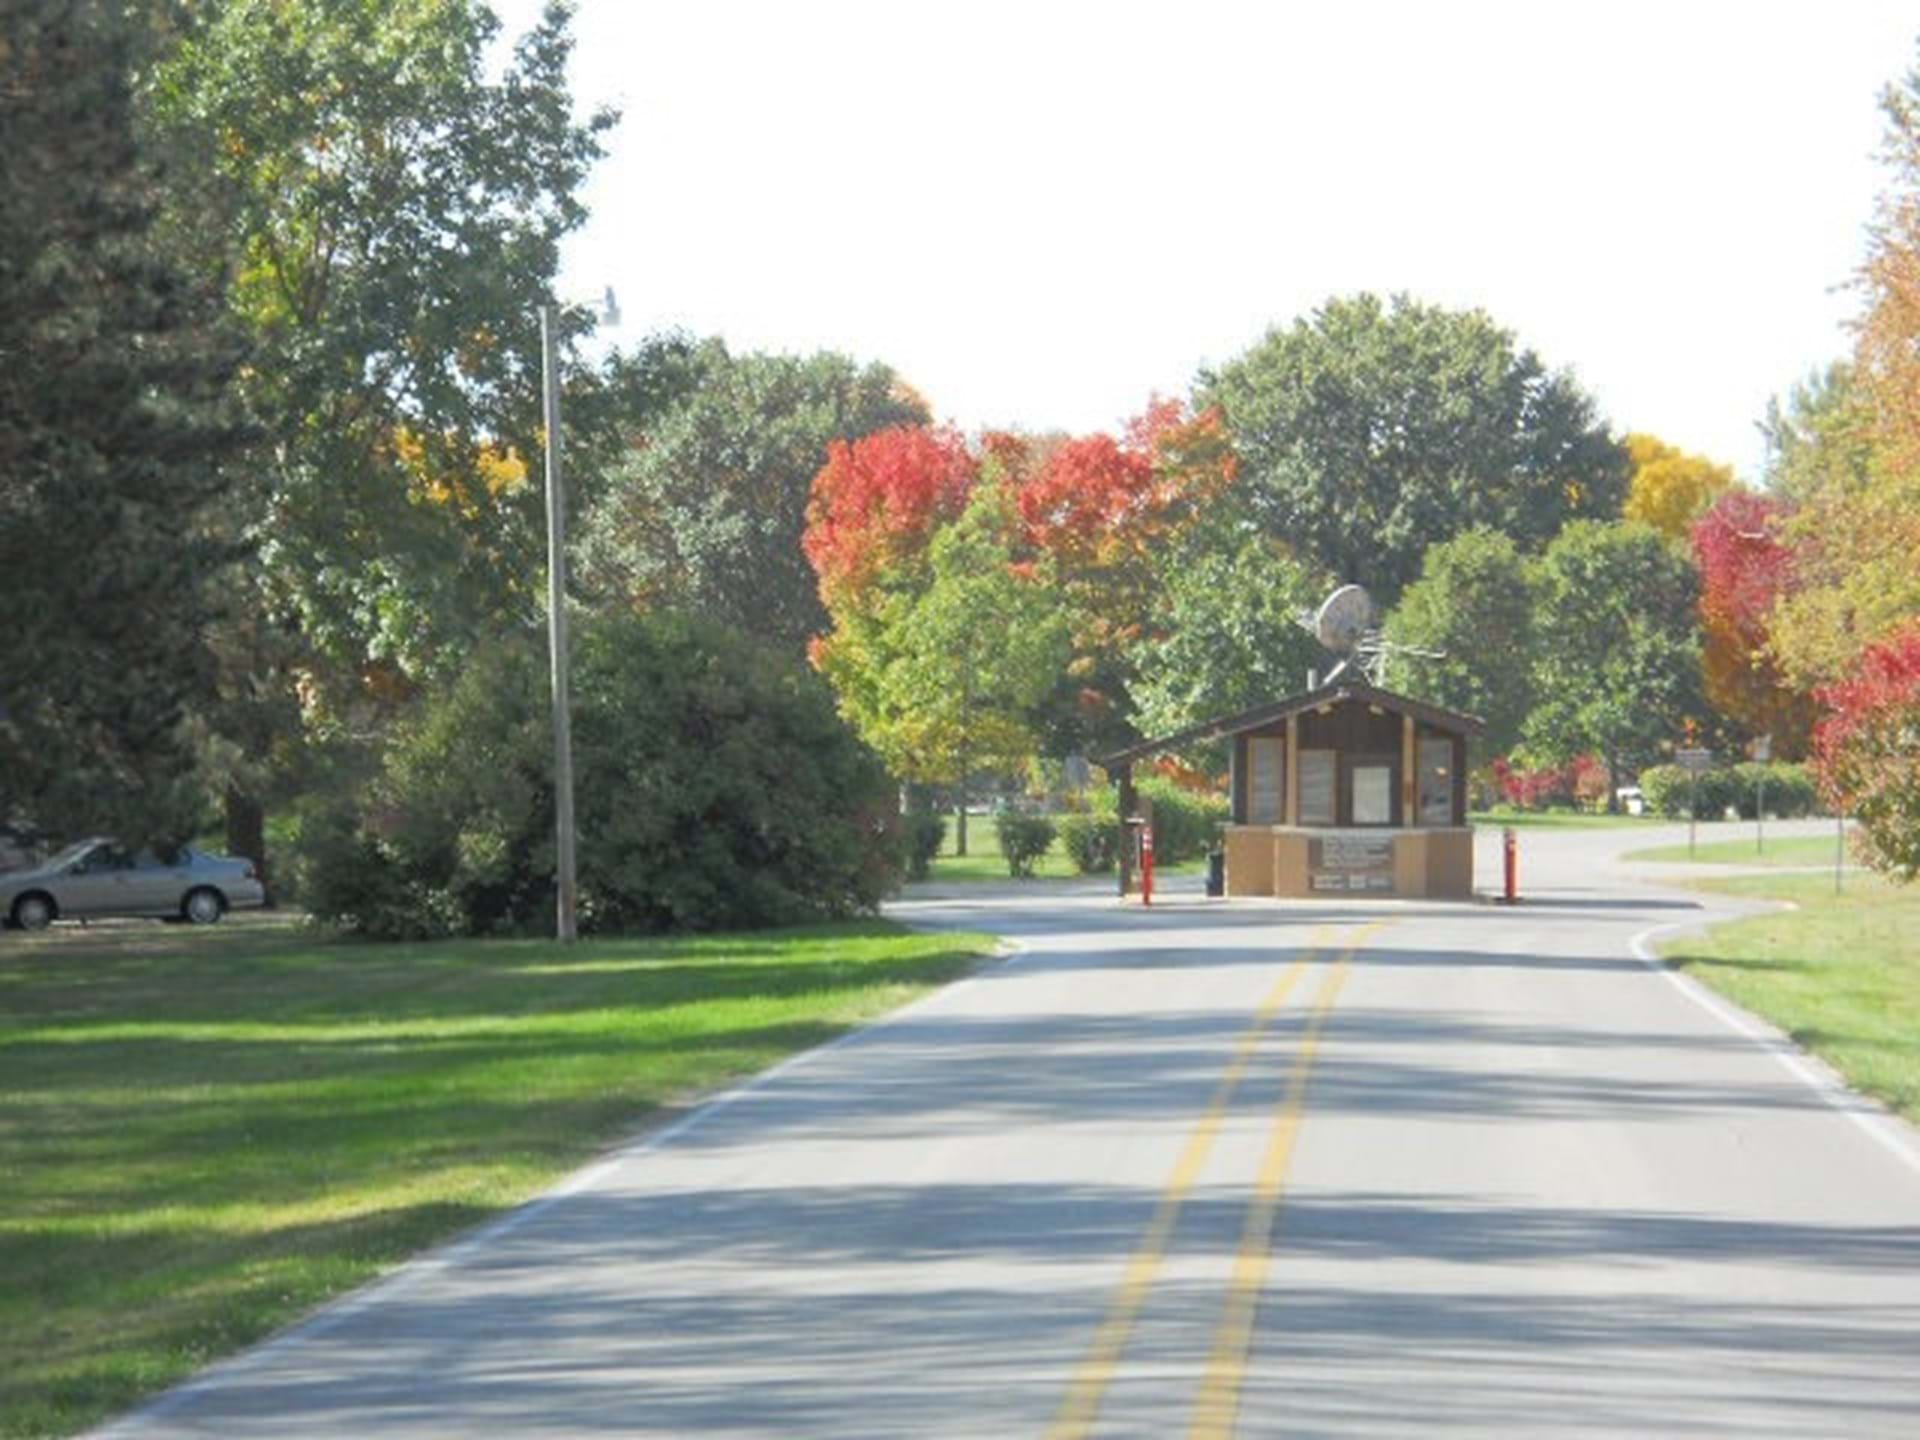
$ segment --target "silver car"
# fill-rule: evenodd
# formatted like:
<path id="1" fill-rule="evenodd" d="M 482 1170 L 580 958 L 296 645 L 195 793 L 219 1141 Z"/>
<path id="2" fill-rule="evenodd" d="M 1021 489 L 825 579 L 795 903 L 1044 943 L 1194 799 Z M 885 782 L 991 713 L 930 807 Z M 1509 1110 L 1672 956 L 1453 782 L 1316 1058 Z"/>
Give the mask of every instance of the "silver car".
<path id="1" fill-rule="evenodd" d="M 72 844 L 41 865 L 0 873 L 0 918 L 16 928 L 41 929 L 56 919 L 83 919 L 111 916 L 149 916 L 207 924 L 216 923 L 229 908 L 259 907 L 265 903 L 264 888 L 251 861 L 214 856 L 183 847 L 165 861 L 150 851 L 132 852 L 103 836 Z"/>

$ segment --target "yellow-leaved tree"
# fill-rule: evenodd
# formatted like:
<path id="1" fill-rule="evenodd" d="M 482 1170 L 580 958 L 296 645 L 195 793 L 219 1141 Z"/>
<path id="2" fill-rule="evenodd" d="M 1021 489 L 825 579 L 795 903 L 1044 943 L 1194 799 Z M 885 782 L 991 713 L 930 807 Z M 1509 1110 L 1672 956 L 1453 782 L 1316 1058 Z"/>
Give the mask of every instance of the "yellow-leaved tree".
<path id="1" fill-rule="evenodd" d="M 1684 542 L 1695 522 L 1708 511 L 1719 496 L 1734 486 L 1734 476 L 1730 467 L 1679 449 L 1648 434 L 1634 433 L 1625 438 L 1633 472 L 1623 512 L 1624 519 L 1646 523 L 1672 539 Z"/>

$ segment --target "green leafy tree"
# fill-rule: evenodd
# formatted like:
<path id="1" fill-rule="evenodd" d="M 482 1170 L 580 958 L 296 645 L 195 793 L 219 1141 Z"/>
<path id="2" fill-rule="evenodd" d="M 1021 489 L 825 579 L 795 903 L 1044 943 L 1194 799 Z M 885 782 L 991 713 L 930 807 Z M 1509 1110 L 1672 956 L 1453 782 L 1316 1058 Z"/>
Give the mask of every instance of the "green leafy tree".
<path id="1" fill-rule="evenodd" d="M 1304 689 L 1309 669 L 1325 665 L 1324 652 L 1295 619 L 1324 597 L 1324 581 L 1275 542 L 1228 527 L 1209 525 L 1193 533 L 1163 561 L 1162 631 L 1139 645 L 1130 690 L 1135 728 L 1145 736 L 1161 736 Z M 1215 769 L 1223 763 L 1225 755 L 1217 745 L 1188 758 Z"/>
<path id="2" fill-rule="evenodd" d="M 1476 526 L 1498 530 L 1535 552 L 1573 518 L 1618 516 L 1630 469 L 1625 451 L 1597 418 L 1593 401 L 1565 373 L 1552 373 L 1481 311 L 1453 312 L 1398 296 L 1389 302 L 1364 294 L 1326 302 L 1311 317 L 1272 331 L 1247 353 L 1201 378 L 1201 403 L 1219 405 L 1241 460 L 1241 480 L 1265 529 L 1338 579 L 1366 584 L 1381 604 L 1390 606 L 1415 576 L 1427 547 Z"/>
<path id="3" fill-rule="evenodd" d="M 568 8 L 551 4 L 497 79 L 488 74 L 497 20 L 476 0 L 425 0 L 402 6 L 359 0 L 240 0 L 183 14 L 178 42 L 145 87 L 146 130 L 171 163 L 170 224 L 217 267 L 234 271 L 231 306 L 256 351 L 242 378 L 245 399 L 266 433 L 239 521 L 258 554 L 242 622 L 221 646 L 232 660 L 209 718 L 231 752 L 229 831 L 259 832 L 261 771 L 281 768 L 261 739 L 279 735 L 291 696 L 310 730 L 368 734 L 427 677 L 462 664 L 475 638 L 537 612 L 544 552 L 541 496 L 525 458 L 539 453 L 539 348 L 535 306 L 549 294 L 560 239 L 584 217 L 577 196 L 611 115 L 576 122 L 565 80 Z"/>
<path id="4" fill-rule="evenodd" d="M 957 786 L 956 851 L 966 854 L 968 782 L 979 772 L 1020 768 L 1038 748 L 1033 714 L 1068 662 L 1068 621 L 1043 574 L 1015 572 L 1010 542 L 1017 520 L 1003 486 L 989 481 L 976 489 L 961 517 L 935 534 L 928 549 L 925 588 L 893 594 L 857 633 L 845 628 L 823 665 L 855 725 L 898 775 L 908 780 Z"/>
<path id="5" fill-rule="evenodd" d="M 1531 756 L 1558 763 L 1589 752 L 1600 757 L 1614 778 L 1647 764 L 1682 732 L 1686 720 L 1703 709 L 1696 575 L 1685 557 L 1654 529 L 1641 523 L 1581 521 L 1568 526 L 1542 557 L 1537 569 L 1535 704 L 1524 726 L 1525 747 Z M 1618 807 L 1610 785 L 1609 807 Z"/>
<path id="6" fill-rule="evenodd" d="M 1534 584 L 1527 561 L 1511 537 L 1479 527 L 1429 548 L 1418 580 L 1410 586 L 1384 626 L 1388 640 L 1427 654 L 1410 653 L 1392 657 L 1391 688 L 1483 719 L 1487 728 L 1471 742 L 1475 766 L 1510 752 L 1520 742 L 1523 725 L 1533 705 L 1536 652 Z"/>
<path id="7" fill-rule="evenodd" d="M 161 176 L 137 138 L 131 78 L 152 43 L 137 9 L 90 0 L 0 3 L 0 310 L 0 576 L 7 620 L 0 630 L 0 818 L 25 815 L 52 829 L 114 828 L 133 840 L 186 838 L 199 807 L 186 711 L 210 684 L 214 659 L 203 640 L 234 556 L 210 526 L 234 483 L 227 464 L 246 437 L 227 398 L 242 349 L 221 321 L 221 273 L 187 264 L 155 225 Z"/>
<path id="8" fill-rule="evenodd" d="M 607 480 L 605 492 L 585 523 L 582 547 L 584 584 L 602 596 L 622 598 L 646 608 L 680 607 L 718 619 L 796 654 L 830 623 L 801 544 L 813 481 L 832 441 L 850 441 L 891 426 L 925 424 L 925 406 L 884 365 L 859 366 L 841 355 L 731 355 L 717 338 L 700 345 L 692 355 L 693 377 L 683 396 L 640 434 L 638 442 Z"/>
<path id="9" fill-rule="evenodd" d="M 1794 384 L 1784 399 L 1770 399 L 1761 428 L 1767 443 L 1766 487 L 1787 501 L 1800 504 L 1825 491 L 1863 483 L 1870 478 L 1873 451 L 1871 410 L 1854 379 L 1853 367 L 1844 362 L 1836 362 Z"/>

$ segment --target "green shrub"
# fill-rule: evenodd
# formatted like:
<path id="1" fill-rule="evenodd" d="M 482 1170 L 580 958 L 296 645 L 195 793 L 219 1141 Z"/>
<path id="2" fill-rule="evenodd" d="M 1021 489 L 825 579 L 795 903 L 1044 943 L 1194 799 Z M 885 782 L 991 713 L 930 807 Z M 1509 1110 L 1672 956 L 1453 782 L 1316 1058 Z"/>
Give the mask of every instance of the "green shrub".
<path id="1" fill-rule="evenodd" d="M 1782 762 L 1759 764 L 1750 762 L 1734 767 L 1738 792 L 1735 802 L 1743 819 L 1754 819 L 1757 779 L 1763 780 L 1758 799 L 1767 813 L 1782 818 L 1801 818 L 1818 812 L 1818 789 L 1804 766 Z"/>
<path id="2" fill-rule="evenodd" d="M 1698 777 L 1698 818 L 1704 820 L 1725 819 L 1729 809 L 1737 813 L 1741 789 L 1740 781 L 1734 767 L 1711 769 Z"/>
<path id="3" fill-rule="evenodd" d="M 928 879 L 932 863 L 945 840 L 945 821 L 943 816 L 928 810 L 908 811 L 902 821 L 905 866 L 907 878 L 915 881 Z"/>
<path id="4" fill-rule="evenodd" d="M 1639 784 L 1650 812 L 1668 818 L 1687 818 L 1690 798 L 1699 820 L 1718 820 L 1724 818 L 1727 810 L 1741 805 L 1742 779 L 1734 768 L 1713 769 L 1699 774 L 1697 780 L 1681 767 L 1670 765 L 1648 767 L 1640 773 Z M 1751 789 L 1747 786 L 1746 807 L 1751 808 Z"/>
<path id="5" fill-rule="evenodd" d="M 895 793 L 881 763 L 848 731 L 816 676 L 734 635 L 677 617 L 599 616 L 579 629 L 574 655 L 574 724 L 580 925 L 585 932 L 697 929 L 793 923 L 872 909 L 899 878 L 901 843 Z M 344 808 L 303 835 L 303 881 L 314 914 L 368 934 L 394 937 L 546 931 L 552 925 L 554 855 L 550 717 L 543 649 L 531 638 L 477 655 L 448 691 L 430 700 L 391 752 L 379 777 Z"/>
<path id="6" fill-rule="evenodd" d="M 1638 784 L 1643 794 L 1646 811 L 1651 814 L 1671 818 L 1683 815 L 1687 799 L 1687 774 L 1676 765 L 1657 765 L 1644 768 L 1638 776 Z"/>
<path id="7" fill-rule="evenodd" d="M 999 848 L 1008 865 L 1010 875 L 1017 878 L 1028 878 L 1032 876 L 1035 864 L 1050 848 L 1056 837 L 1056 828 L 1053 821 L 1045 817 L 1003 812 L 996 818 Z"/>
<path id="8" fill-rule="evenodd" d="M 1064 850 L 1080 875 L 1110 872 L 1116 864 L 1119 842 L 1117 815 L 1110 809 L 1102 811 L 1068 813 L 1057 820 L 1056 828 Z"/>
<path id="9" fill-rule="evenodd" d="M 1163 778 L 1155 776 L 1139 781 L 1138 790 L 1152 805 L 1156 863 L 1165 867 L 1203 856 L 1214 846 L 1219 829 L 1228 818 L 1229 806 L 1224 797 L 1186 790 Z"/>

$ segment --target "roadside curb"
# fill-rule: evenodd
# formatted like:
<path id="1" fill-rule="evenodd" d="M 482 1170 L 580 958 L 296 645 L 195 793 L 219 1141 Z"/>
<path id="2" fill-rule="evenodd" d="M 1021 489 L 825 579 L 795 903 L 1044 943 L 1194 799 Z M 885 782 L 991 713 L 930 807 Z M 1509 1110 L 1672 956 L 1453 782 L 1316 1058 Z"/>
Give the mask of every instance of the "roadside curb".
<path id="1" fill-rule="evenodd" d="M 1697 1006 L 1756 1045 L 1918 1177 L 1920 1173 L 1920 1140 L 1904 1120 L 1877 1100 L 1852 1088 L 1830 1065 L 1804 1049 L 1775 1026 L 1721 996 L 1663 959 L 1654 947 L 1655 938 L 1674 938 L 1690 931 L 1704 931 L 1742 917 L 1737 915 L 1700 916 L 1650 927 L 1632 936 L 1627 945 L 1633 957 L 1659 974 Z M 1790 902 L 1775 902 L 1779 910 L 1798 909 Z"/>

